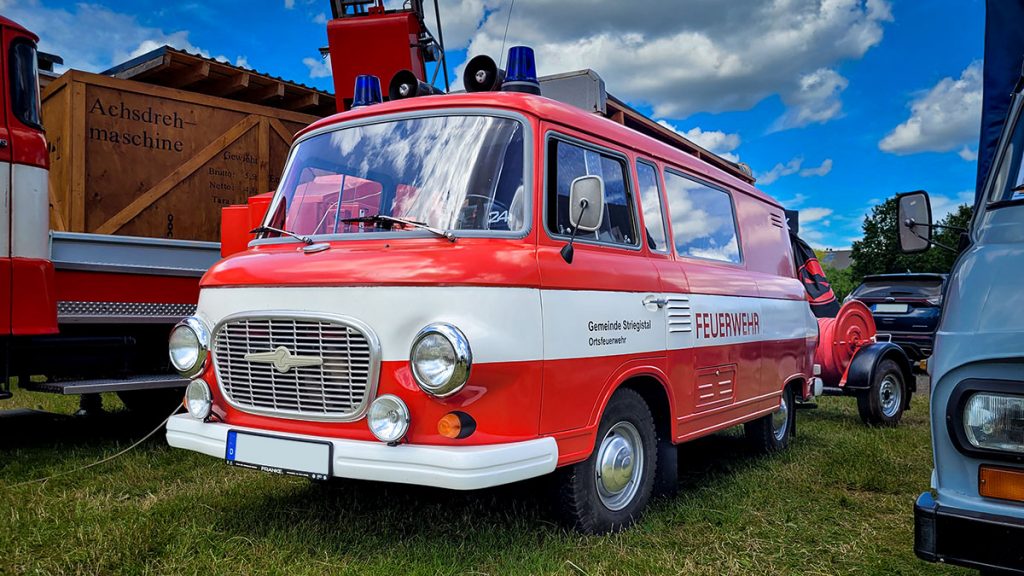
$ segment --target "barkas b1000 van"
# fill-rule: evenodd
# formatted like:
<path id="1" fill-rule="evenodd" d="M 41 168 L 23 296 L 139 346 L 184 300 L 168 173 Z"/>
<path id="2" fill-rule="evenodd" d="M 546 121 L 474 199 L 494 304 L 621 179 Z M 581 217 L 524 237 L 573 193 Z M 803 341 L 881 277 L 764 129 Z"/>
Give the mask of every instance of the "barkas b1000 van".
<path id="1" fill-rule="evenodd" d="M 509 92 L 482 92 L 412 98 L 357 108 L 313 124 L 298 135 L 257 240 L 213 267 L 204 278 L 197 313 L 177 326 L 169 342 L 172 361 L 191 380 L 186 397 L 187 414 L 173 416 L 166 427 L 169 444 L 224 459 L 232 465 L 323 479 L 339 477 L 476 490 L 556 472 L 562 511 L 570 524 L 587 533 L 616 530 L 636 520 L 655 489 L 671 489 L 677 480 L 674 445 L 743 423 L 750 440 L 764 452 L 784 449 L 795 429 L 794 401 L 809 398 L 817 327 L 796 274 L 782 207 L 745 181 L 694 156 L 608 119 L 541 96 Z"/>

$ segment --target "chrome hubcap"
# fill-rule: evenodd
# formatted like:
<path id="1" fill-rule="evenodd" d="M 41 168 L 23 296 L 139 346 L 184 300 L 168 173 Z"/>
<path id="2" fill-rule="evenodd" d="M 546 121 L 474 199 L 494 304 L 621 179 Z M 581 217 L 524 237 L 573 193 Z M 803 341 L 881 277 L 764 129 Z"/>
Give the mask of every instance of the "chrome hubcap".
<path id="1" fill-rule="evenodd" d="M 783 395 L 780 407 L 781 408 L 772 414 L 772 423 L 773 433 L 776 440 L 781 441 L 785 438 L 787 431 L 789 420 L 789 407 L 785 395 Z"/>
<path id="2" fill-rule="evenodd" d="M 887 417 L 893 417 L 899 410 L 902 398 L 902 393 L 900 385 L 893 376 L 887 375 L 883 380 L 879 389 L 879 397 L 882 413 Z"/>
<path id="3" fill-rule="evenodd" d="M 595 470 L 599 498 L 608 510 L 620 510 L 630 503 L 639 489 L 644 463 L 644 457 L 641 437 L 636 428 L 629 422 L 619 422 L 610 428 L 599 445 Z"/>

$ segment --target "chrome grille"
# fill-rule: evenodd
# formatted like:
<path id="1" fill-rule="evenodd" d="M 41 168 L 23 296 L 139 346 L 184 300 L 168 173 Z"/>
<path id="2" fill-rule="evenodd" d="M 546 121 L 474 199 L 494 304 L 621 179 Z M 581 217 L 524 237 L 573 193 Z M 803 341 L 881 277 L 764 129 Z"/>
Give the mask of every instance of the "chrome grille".
<path id="1" fill-rule="evenodd" d="M 213 335 L 213 355 L 220 386 L 229 403 L 244 411 L 291 418 L 346 421 L 360 418 L 375 391 L 379 360 L 379 348 L 376 339 L 366 326 L 351 319 L 276 315 L 271 317 L 231 317 L 219 324 Z M 271 353 L 283 347 L 291 358 L 322 358 L 320 365 L 289 367 L 284 371 L 272 361 L 247 360 L 246 355 Z"/>

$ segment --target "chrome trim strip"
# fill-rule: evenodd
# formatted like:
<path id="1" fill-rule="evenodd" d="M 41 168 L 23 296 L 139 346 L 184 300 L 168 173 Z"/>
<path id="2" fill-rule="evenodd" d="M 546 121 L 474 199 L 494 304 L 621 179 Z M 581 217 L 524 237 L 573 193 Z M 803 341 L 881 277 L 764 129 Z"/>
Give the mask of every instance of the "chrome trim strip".
<path id="1" fill-rule="evenodd" d="M 269 310 L 256 312 L 243 312 L 229 315 L 221 319 L 213 330 L 210 345 L 218 388 L 229 405 L 242 412 L 294 420 L 334 422 L 353 422 L 363 418 L 376 395 L 379 378 L 381 358 L 381 347 L 377 336 L 367 324 L 350 316 L 282 310 Z M 351 328 L 362 335 L 366 339 L 370 352 L 369 368 L 367 373 L 366 392 L 362 401 L 352 413 L 340 416 L 325 416 L 290 410 L 271 410 L 238 405 L 222 385 L 223 380 L 220 371 L 220 364 L 217 360 L 217 344 L 218 335 L 225 325 L 239 320 L 293 320 L 335 323 Z"/>

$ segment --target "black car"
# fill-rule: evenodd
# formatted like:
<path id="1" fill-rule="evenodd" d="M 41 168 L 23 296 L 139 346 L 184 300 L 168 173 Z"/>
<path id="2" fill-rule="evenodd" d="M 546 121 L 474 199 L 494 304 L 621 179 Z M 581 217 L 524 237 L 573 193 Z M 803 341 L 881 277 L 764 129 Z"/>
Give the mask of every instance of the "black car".
<path id="1" fill-rule="evenodd" d="M 928 358 L 932 352 L 934 337 L 940 317 L 946 274 L 920 273 L 888 274 L 866 276 L 861 284 L 847 298 L 862 301 L 870 308 L 880 335 L 891 335 L 892 341 L 904 349 L 910 359 L 916 361 Z"/>

